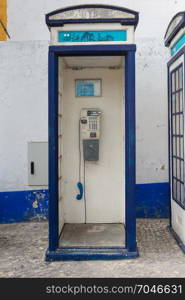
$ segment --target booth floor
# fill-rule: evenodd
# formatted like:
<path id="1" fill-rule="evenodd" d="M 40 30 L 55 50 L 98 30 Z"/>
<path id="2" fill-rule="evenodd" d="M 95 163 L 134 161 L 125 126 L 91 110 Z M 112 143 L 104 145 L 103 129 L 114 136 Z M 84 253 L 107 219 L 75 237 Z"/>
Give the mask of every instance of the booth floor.
<path id="1" fill-rule="evenodd" d="M 98 246 L 103 247 L 124 247 L 125 243 L 125 230 L 123 224 L 99 224 L 65 224 L 62 232 L 59 244 L 60 247 L 64 246 L 66 247 L 81 246 L 94 247 Z"/>
<path id="2" fill-rule="evenodd" d="M 140 256 L 135 259 L 108 261 L 83 261 L 47 262 L 44 260 L 46 251 L 48 244 L 48 222 L 35 222 L 4 224 L 0 224 L 0 277 L 16 277 L 20 278 L 27 277 L 45 277 L 49 278 L 86 277 L 111 277 L 115 278 L 120 277 L 129 277 L 133 278 L 142 277 L 180 277 L 185 278 L 185 256 L 180 249 L 167 228 L 168 223 L 168 219 L 137 219 L 137 237 Z"/>

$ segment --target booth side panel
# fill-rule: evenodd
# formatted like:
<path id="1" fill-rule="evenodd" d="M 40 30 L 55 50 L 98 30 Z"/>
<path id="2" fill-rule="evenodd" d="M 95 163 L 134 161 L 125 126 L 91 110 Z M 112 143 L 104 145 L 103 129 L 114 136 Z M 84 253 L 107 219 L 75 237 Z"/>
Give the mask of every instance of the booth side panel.
<path id="1" fill-rule="evenodd" d="M 136 153 L 135 148 L 136 143 L 135 136 L 135 51 L 131 51 L 126 54 L 125 75 L 125 125 L 126 141 L 125 145 L 126 149 L 125 161 L 126 169 L 126 226 L 126 248 L 130 251 L 135 251 L 137 246 L 136 245 L 136 210 L 135 187 L 136 183 L 135 166 L 135 157 Z"/>
<path id="2" fill-rule="evenodd" d="M 171 225 L 173 229 L 182 242 L 185 244 L 185 217 L 184 194 L 184 134 L 185 130 L 184 125 L 184 107 L 185 109 L 184 101 L 185 97 L 184 96 L 185 90 L 184 83 L 185 85 L 184 78 L 184 54 L 180 55 L 176 55 L 177 58 L 173 60 L 169 67 L 168 77 L 169 79 L 169 104 L 170 134 L 170 184 L 171 206 Z M 177 70 L 177 75 L 181 65 L 183 72 L 183 94 L 182 92 L 183 97 L 182 101 L 183 105 L 183 145 L 175 143 L 173 142 L 174 134 L 177 135 L 176 129 L 181 131 L 181 122 L 177 124 L 179 119 L 176 118 L 175 122 L 176 126 L 174 126 L 174 110 L 176 115 L 178 114 L 178 110 L 182 105 L 177 103 L 181 100 L 179 94 L 176 102 L 178 102 L 174 104 L 175 94 L 174 90 L 178 90 L 178 86 L 175 86 L 178 84 L 179 78 L 175 78 L 175 83 L 173 82 L 172 75 L 174 76 L 175 71 Z M 182 155 L 183 150 L 183 160 L 180 166 L 178 162 L 174 159 L 172 160 L 172 153 L 174 155 L 174 151 L 178 152 L 176 153 L 177 157 Z M 177 182 L 172 178 L 177 178 L 178 176 L 183 183 L 177 185 L 178 181 Z M 180 186 L 181 184 L 181 192 L 178 192 Z M 175 109 L 171 106 L 177 105 Z"/>
<path id="3" fill-rule="evenodd" d="M 49 251 L 55 250 L 58 246 L 58 58 L 53 51 L 49 51 Z"/>

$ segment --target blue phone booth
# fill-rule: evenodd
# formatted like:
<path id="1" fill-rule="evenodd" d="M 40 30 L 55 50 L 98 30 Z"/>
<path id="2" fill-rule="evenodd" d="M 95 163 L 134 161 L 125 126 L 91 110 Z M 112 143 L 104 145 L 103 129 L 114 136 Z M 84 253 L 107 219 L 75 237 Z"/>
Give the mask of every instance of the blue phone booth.
<path id="1" fill-rule="evenodd" d="M 169 168 L 170 190 L 171 213 L 170 224 L 170 230 L 183 251 L 185 253 L 185 179 L 184 156 L 184 131 L 185 127 L 184 118 L 185 80 L 185 12 L 178 12 L 172 19 L 167 29 L 165 36 L 165 46 L 169 48 L 171 57 L 167 65 L 168 69 L 168 90 L 169 124 Z"/>
<path id="2" fill-rule="evenodd" d="M 135 170 L 135 58 L 136 46 L 134 40 L 134 34 L 138 21 L 138 13 L 132 10 L 116 6 L 95 4 L 97 5 L 83 5 L 68 7 L 53 11 L 46 15 L 46 23 L 50 31 L 49 62 L 49 219 L 49 245 L 46 255 L 46 260 L 50 261 L 59 260 L 77 260 L 116 259 L 133 258 L 138 256 L 136 237 Z"/>

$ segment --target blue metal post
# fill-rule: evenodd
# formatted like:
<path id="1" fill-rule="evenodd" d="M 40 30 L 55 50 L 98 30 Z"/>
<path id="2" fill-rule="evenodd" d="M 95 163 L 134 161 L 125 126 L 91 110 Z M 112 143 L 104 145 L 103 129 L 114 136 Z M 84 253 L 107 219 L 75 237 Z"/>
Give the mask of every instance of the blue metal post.
<path id="1" fill-rule="evenodd" d="M 48 125 L 49 129 L 49 250 L 54 251 L 58 246 L 58 236 L 59 238 L 58 229 L 58 58 L 54 51 L 49 50 L 49 83 L 48 81 L 49 86 L 49 117 L 48 115 L 49 121 Z"/>
<path id="2" fill-rule="evenodd" d="M 126 190 L 125 195 L 126 199 L 126 240 L 125 240 L 127 251 L 136 251 L 137 246 L 136 243 L 136 214 L 135 191 L 136 180 L 135 177 L 135 149 L 136 145 L 135 138 L 135 51 L 128 51 L 125 57 L 125 166 L 126 170 L 125 172 L 126 176 L 125 181 L 126 181 L 125 186 Z"/>

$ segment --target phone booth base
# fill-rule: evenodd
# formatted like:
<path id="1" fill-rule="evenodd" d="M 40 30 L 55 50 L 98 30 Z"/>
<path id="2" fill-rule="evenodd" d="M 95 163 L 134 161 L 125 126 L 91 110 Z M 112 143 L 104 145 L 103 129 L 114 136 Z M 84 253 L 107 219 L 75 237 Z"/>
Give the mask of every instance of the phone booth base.
<path id="1" fill-rule="evenodd" d="M 51 30 L 51 45 L 49 49 L 49 247 L 46 253 L 46 260 L 81 260 L 104 259 L 117 259 L 137 257 L 135 201 L 135 53 L 136 47 L 133 41 L 133 30 L 138 21 L 138 13 L 131 11 L 111 6 L 95 5 L 87 5 L 68 8 L 50 13 L 46 17 L 47 24 Z M 93 18 L 94 21 L 87 19 L 86 14 L 90 11 L 97 14 L 104 12 L 110 17 L 112 12 L 129 16 L 124 25 L 124 20 L 117 17 L 112 18 L 105 23 Z M 84 19 L 77 19 L 69 20 L 66 16 L 74 11 L 83 12 Z"/>
<path id="2" fill-rule="evenodd" d="M 185 83 L 185 12 L 180 12 L 173 17 L 167 29 L 165 36 L 165 46 L 169 48 L 172 57 L 168 63 L 168 96 L 169 118 L 169 168 L 170 190 L 170 201 L 171 211 L 170 224 L 169 228 L 181 249 L 185 254 L 185 180 L 184 155 L 185 151 L 184 136 L 185 127 L 184 118 Z"/>

